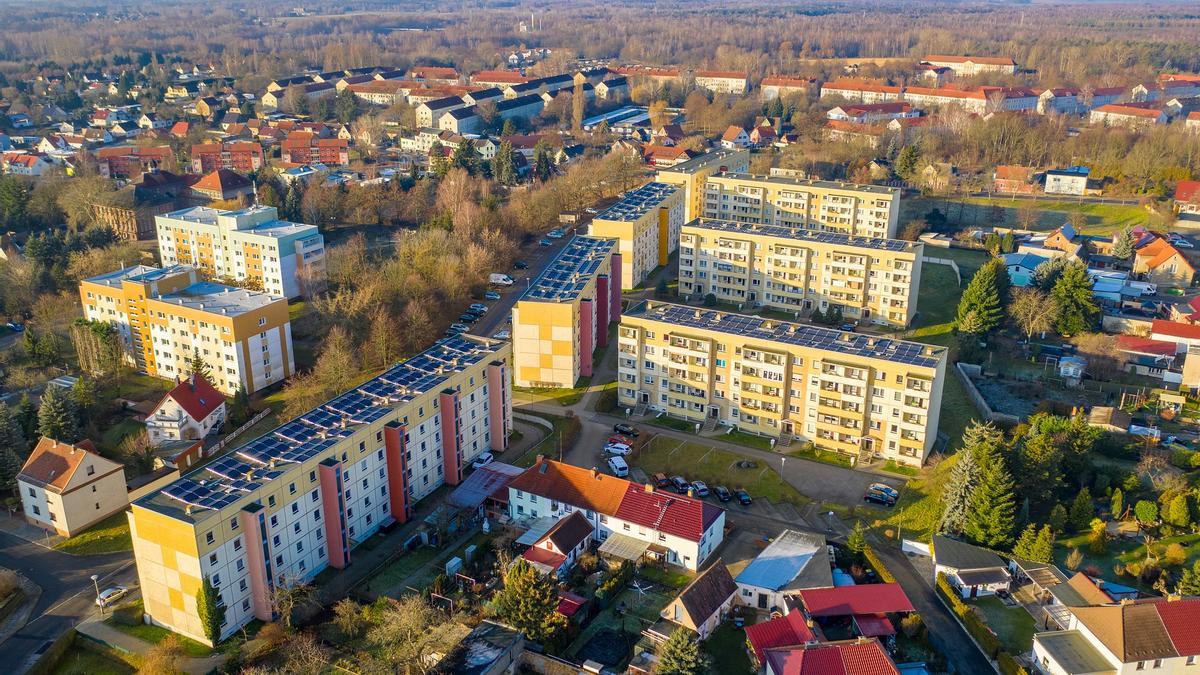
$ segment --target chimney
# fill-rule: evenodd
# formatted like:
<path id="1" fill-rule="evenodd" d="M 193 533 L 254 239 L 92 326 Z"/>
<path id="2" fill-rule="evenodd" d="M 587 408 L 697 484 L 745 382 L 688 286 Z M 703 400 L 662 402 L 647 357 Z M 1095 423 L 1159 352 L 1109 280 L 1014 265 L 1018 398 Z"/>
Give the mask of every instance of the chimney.
<path id="1" fill-rule="evenodd" d="M 653 493 L 655 492 L 655 488 L 653 484 L 648 483 L 643 486 L 646 493 Z"/>
<path id="2" fill-rule="evenodd" d="M 590 474 L 593 479 L 598 478 L 598 471 L 596 467 L 592 467 L 590 470 Z"/>
<path id="3" fill-rule="evenodd" d="M 694 498 L 695 496 L 695 492 L 694 488 L 689 485 L 687 492 L 687 496 L 690 498 Z"/>

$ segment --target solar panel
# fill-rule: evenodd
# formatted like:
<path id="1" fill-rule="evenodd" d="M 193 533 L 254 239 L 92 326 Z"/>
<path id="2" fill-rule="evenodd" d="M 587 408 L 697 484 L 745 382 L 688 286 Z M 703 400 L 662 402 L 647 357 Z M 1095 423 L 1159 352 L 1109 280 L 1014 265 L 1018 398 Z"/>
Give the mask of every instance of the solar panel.
<path id="1" fill-rule="evenodd" d="M 831 232 L 807 229 L 803 227 L 790 227 L 782 225 L 745 223 L 718 219 L 699 218 L 688 223 L 685 227 L 694 227 L 712 231 L 776 237 L 801 242 L 812 242 L 840 246 L 864 248 L 894 252 L 911 250 L 913 246 L 912 242 L 894 239 L 886 239 L 857 236 L 836 232 Z"/>

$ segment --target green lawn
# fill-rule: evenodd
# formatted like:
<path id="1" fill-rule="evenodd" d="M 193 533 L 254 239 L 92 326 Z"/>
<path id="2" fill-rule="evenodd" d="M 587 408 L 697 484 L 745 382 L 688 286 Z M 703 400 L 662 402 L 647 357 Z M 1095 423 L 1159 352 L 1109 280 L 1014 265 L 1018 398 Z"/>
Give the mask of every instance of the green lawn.
<path id="1" fill-rule="evenodd" d="M 1124 565 L 1145 560 L 1147 556 L 1145 547 L 1140 539 L 1120 539 L 1110 540 L 1105 553 L 1097 554 L 1091 552 L 1088 543 L 1088 534 L 1084 533 L 1069 537 L 1065 537 L 1056 542 L 1055 553 L 1057 562 L 1065 568 L 1065 558 L 1077 547 L 1084 556 L 1080 569 L 1090 566 L 1096 566 L 1104 576 L 1115 582 L 1133 586 L 1141 586 L 1149 591 L 1149 587 L 1139 583 L 1137 579 L 1127 576 L 1117 576 L 1112 568 L 1119 563 Z M 1160 562 L 1167 547 L 1173 543 L 1180 543 L 1187 552 L 1187 560 L 1183 567 L 1189 567 L 1200 558 L 1200 534 L 1188 534 L 1160 538 L 1154 541 L 1150 550 Z"/>
<path id="2" fill-rule="evenodd" d="M 694 432 L 696 428 L 697 423 L 677 418 L 664 415 L 664 416 L 653 418 L 647 421 L 647 424 L 679 431 Z"/>
<path id="3" fill-rule="evenodd" d="M 135 672 L 135 668 L 123 661 L 102 655 L 91 649 L 82 647 L 76 644 L 66 651 L 53 671 L 53 675 L 127 675 Z"/>
<path id="4" fill-rule="evenodd" d="M 738 430 L 732 430 L 727 433 L 720 436 L 721 440 L 736 443 L 750 447 L 768 451 L 772 450 L 771 438 L 764 436 L 749 433 Z"/>
<path id="5" fill-rule="evenodd" d="M 578 419 L 573 419 L 562 416 L 546 415 L 535 413 L 528 413 L 550 421 L 554 427 L 553 431 L 545 438 L 537 444 L 531 447 L 522 457 L 516 459 L 512 462 L 515 466 L 526 468 L 535 465 L 538 454 L 553 458 L 558 458 L 560 437 L 565 439 L 568 434 L 568 429 L 572 424 L 579 425 Z"/>
<path id="6" fill-rule="evenodd" d="M 91 555 L 127 551 L 133 550 L 127 517 L 123 510 L 97 523 L 81 533 L 55 544 L 56 550 L 75 555 Z"/>
<path id="7" fill-rule="evenodd" d="M 717 628 L 703 644 L 704 650 L 710 657 L 714 672 L 723 675 L 749 675 L 753 672 L 746 647 L 746 638 L 745 631 L 737 628 L 730 622 L 726 622 Z"/>
<path id="8" fill-rule="evenodd" d="M 141 374 L 127 368 L 123 368 L 119 380 L 115 382 L 111 379 L 98 381 L 97 400 L 103 401 L 119 398 L 137 401 L 150 400 L 157 400 L 175 384 L 170 380 L 160 379 Z"/>
<path id="9" fill-rule="evenodd" d="M 637 452 L 634 463 L 649 475 L 660 472 L 670 475 L 681 474 L 690 480 L 702 480 L 711 487 L 721 485 L 730 489 L 745 488 L 754 498 L 764 498 L 776 503 L 785 501 L 798 505 L 811 501 L 781 479 L 775 469 L 759 461 L 757 468 L 747 469 L 737 467 L 741 456 L 704 445 L 702 440 L 694 442 L 684 442 L 658 435 Z"/>
<path id="10" fill-rule="evenodd" d="M 116 452 L 125 438 L 138 433 L 145 429 L 145 425 L 132 418 L 127 417 L 110 426 L 103 431 L 98 443 L 100 449 L 108 454 Z"/>
<path id="11" fill-rule="evenodd" d="M 802 458 L 848 468 L 852 468 L 853 464 L 853 460 L 851 456 L 831 451 L 823 451 L 810 445 L 787 453 L 789 456 Z"/>
<path id="12" fill-rule="evenodd" d="M 522 399 L 540 402 L 547 401 L 553 401 L 564 407 L 569 407 L 579 402 L 586 393 L 591 382 L 591 376 L 580 377 L 574 388 L 556 387 L 513 387 L 513 391 Z"/>
<path id="13" fill-rule="evenodd" d="M 1032 648 L 1032 638 L 1037 628 L 1034 618 L 1020 605 L 1009 607 L 996 597 L 986 596 L 966 601 L 968 605 L 976 607 L 982 611 L 985 616 L 988 625 L 1000 640 L 1008 652 L 1015 655 L 1029 652 Z"/>
<path id="14" fill-rule="evenodd" d="M 952 469 L 959 456 L 955 454 L 947 457 L 935 467 L 925 469 L 923 475 L 908 482 L 901 492 L 901 498 L 890 514 L 882 522 L 889 527 L 898 528 L 897 536 L 927 541 L 937 527 L 943 512 L 944 505 L 941 496 Z"/>
<path id="15" fill-rule="evenodd" d="M 380 594 L 387 592 L 405 581 L 423 566 L 438 557 L 444 550 L 428 546 L 422 546 L 414 551 L 404 554 L 395 562 L 370 579 L 368 583 L 363 585 L 362 590 Z"/>
<path id="16" fill-rule="evenodd" d="M 1071 213 L 1079 212 L 1084 215 L 1086 222 L 1082 229 L 1082 233 L 1105 235 L 1124 228 L 1138 226 L 1155 227 L 1164 224 L 1163 218 L 1138 205 L 1104 204 L 1067 199 L 1043 199 L 1028 201 L 999 198 L 970 198 L 965 200 L 964 219 L 978 219 L 977 225 L 986 225 L 992 205 L 999 205 L 1005 212 L 1005 226 L 1018 226 L 1017 214 L 1021 208 L 1031 206 L 1038 211 L 1038 223 L 1034 229 L 1053 230 L 1065 224 Z M 956 204 L 953 208 L 955 215 L 958 209 Z"/>
<path id="17" fill-rule="evenodd" d="M 178 635 L 164 628 L 158 626 L 145 624 L 127 625 L 115 621 L 110 618 L 106 622 L 110 627 L 152 644 L 158 644 L 169 636 L 174 635 L 180 640 L 184 652 L 188 657 L 199 658 L 204 658 L 212 655 L 212 649 L 200 643 L 183 636 Z"/>

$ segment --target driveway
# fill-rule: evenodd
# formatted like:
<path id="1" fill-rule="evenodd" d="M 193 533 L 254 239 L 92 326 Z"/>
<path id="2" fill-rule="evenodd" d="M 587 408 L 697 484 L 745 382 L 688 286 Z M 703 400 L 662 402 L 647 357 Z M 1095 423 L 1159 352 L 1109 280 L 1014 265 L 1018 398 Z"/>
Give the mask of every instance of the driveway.
<path id="1" fill-rule="evenodd" d="M 47 549 L 4 532 L 0 532 L 0 566 L 19 570 L 42 588 L 42 594 L 33 611 L 30 622 L 4 643 L 2 650 L 8 665 L 5 672 L 24 673 L 44 646 L 94 612 L 95 589 L 90 575 L 99 574 L 101 588 L 117 584 L 132 588 L 137 586 L 137 574 L 130 552 L 92 556 L 74 556 Z"/>
<path id="2" fill-rule="evenodd" d="M 511 308 L 532 282 L 561 251 L 574 234 L 569 233 L 562 238 L 549 240 L 552 246 L 542 247 L 535 243 L 522 249 L 518 254 L 518 259 L 527 263 L 530 267 L 525 270 L 496 270 L 507 274 L 513 278 L 514 282 L 512 286 L 491 288 L 501 294 L 501 299 L 497 301 L 484 301 L 488 306 L 488 312 L 480 320 L 473 324 L 468 332 L 475 335 L 490 336 L 499 331 L 512 328 L 507 320 L 511 315 Z"/>

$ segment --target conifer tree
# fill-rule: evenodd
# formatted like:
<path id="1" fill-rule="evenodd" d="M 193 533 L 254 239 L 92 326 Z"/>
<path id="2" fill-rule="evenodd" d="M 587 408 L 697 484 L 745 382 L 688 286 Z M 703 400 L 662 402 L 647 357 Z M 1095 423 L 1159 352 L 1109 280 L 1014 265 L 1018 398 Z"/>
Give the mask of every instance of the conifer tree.
<path id="1" fill-rule="evenodd" d="M 1030 523 L 1025 528 L 1014 545 L 1012 551 L 1013 556 L 1025 560 L 1032 560 L 1031 556 L 1036 543 L 1038 529 L 1036 524 Z"/>
<path id="2" fill-rule="evenodd" d="M 702 655 L 696 642 L 692 639 L 690 631 L 680 626 L 674 630 L 668 638 L 657 650 L 658 666 L 655 672 L 659 675 L 701 675 L 710 672 L 708 660 Z"/>
<path id="3" fill-rule="evenodd" d="M 518 559 L 505 574 L 503 588 L 492 601 L 498 615 L 506 622 L 523 633 L 531 640 L 542 642 L 552 639 L 558 631 L 565 627 L 564 617 L 557 613 L 558 598 L 554 583 L 547 577 L 541 574 L 523 559 Z"/>
<path id="4" fill-rule="evenodd" d="M 984 423 L 974 420 L 963 433 L 961 448 L 944 492 L 944 507 L 939 529 L 942 533 L 956 535 L 962 534 L 971 495 L 979 482 L 980 468 L 977 459 L 979 453 L 998 448 L 1004 438 L 1002 432 L 990 423 Z"/>
<path id="5" fill-rule="evenodd" d="M 1078 531 L 1086 530 L 1094 516 L 1090 490 L 1085 487 L 1074 497 L 1069 512 L 1069 523 L 1073 530 Z"/>
<path id="6" fill-rule="evenodd" d="M 1126 226 L 1118 235 L 1112 250 L 1112 257 L 1119 260 L 1127 260 L 1133 256 L 1135 242 L 1133 236 L 1131 226 Z"/>
<path id="7" fill-rule="evenodd" d="M 960 332 L 967 332 L 975 334 L 986 333 L 999 325 L 1003 317 L 1001 281 L 997 274 L 997 266 L 992 261 L 981 267 L 974 275 L 964 291 L 958 306 L 956 316 L 956 326 Z"/>
<path id="8" fill-rule="evenodd" d="M 1034 562 L 1045 563 L 1051 563 L 1053 558 L 1054 537 L 1053 533 L 1048 525 L 1044 525 L 1039 531 L 1033 546 L 1029 559 Z"/>
<path id="9" fill-rule="evenodd" d="M 978 487 L 972 493 L 964 526 L 964 534 L 978 545 L 1002 550 L 1012 543 L 1016 512 L 1013 480 L 1005 459 L 997 449 L 990 449 L 977 457 L 982 468 Z"/>
<path id="10" fill-rule="evenodd" d="M 62 388 L 52 385 L 43 392 L 40 407 L 38 411 L 38 432 L 41 436 L 68 443 L 74 443 L 79 439 L 80 422 L 74 402 Z"/>
<path id="11" fill-rule="evenodd" d="M 1058 306 L 1058 315 L 1055 325 L 1056 330 L 1065 335 L 1075 335 L 1092 330 L 1099 312 L 1092 293 L 1092 284 L 1082 263 L 1073 263 L 1066 266 L 1054 284 L 1051 294 Z"/>
<path id="12" fill-rule="evenodd" d="M 188 376 L 198 375 L 204 378 L 208 382 L 212 383 L 212 371 L 210 366 L 201 354 L 199 348 L 194 348 L 193 354 L 188 364 Z"/>

